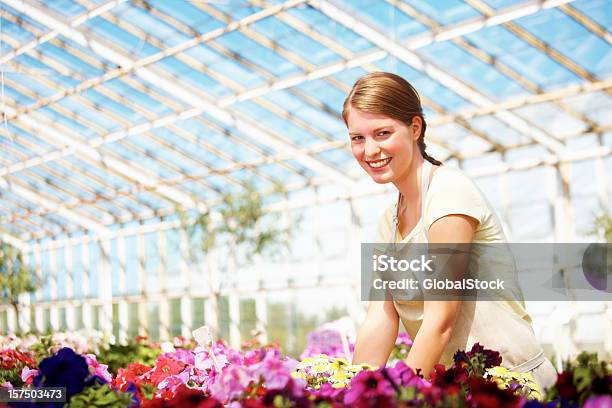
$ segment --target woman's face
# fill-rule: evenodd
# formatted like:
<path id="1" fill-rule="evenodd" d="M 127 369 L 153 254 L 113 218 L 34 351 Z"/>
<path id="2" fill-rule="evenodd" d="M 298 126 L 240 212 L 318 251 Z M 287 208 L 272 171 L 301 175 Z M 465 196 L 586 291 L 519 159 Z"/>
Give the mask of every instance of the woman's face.
<path id="1" fill-rule="evenodd" d="M 419 151 L 416 142 L 420 133 L 421 120 L 417 117 L 414 118 L 411 126 L 407 126 L 405 123 L 381 114 L 367 113 L 352 108 L 347 119 L 348 129 L 352 152 L 357 161 L 376 183 L 382 184 L 392 182 L 396 183 L 408 176 L 413 162 L 414 153 Z"/>

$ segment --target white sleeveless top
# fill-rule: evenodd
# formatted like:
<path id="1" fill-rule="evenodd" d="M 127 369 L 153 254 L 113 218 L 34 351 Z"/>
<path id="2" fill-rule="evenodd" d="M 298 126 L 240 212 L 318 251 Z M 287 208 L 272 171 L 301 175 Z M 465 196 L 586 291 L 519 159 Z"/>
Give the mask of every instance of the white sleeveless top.
<path id="1" fill-rule="evenodd" d="M 453 354 L 458 350 L 469 350 L 476 341 L 487 348 L 499 351 L 502 356 L 502 365 L 512 371 L 532 372 L 537 383 L 542 387 L 552 386 L 556 379 L 556 372 L 549 360 L 544 357 L 542 349 L 532 329 L 531 319 L 526 310 L 521 293 L 516 293 L 512 298 L 496 301 L 463 301 L 452 335 L 440 359 L 440 363 L 447 366 L 452 364 Z M 421 188 L 423 194 L 421 201 L 421 216 L 414 228 L 402 240 L 397 227 L 397 204 L 390 206 L 385 212 L 378 226 L 377 242 L 426 243 L 429 227 L 439 218 L 452 214 L 463 214 L 475 219 L 479 222 L 474 235 L 474 243 L 505 243 L 506 239 L 500 222 L 485 197 L 471 179 L 456 169 L 444 166 L 438 168 L 428 184 L 432 164 L 425 160 L 422 167 Z M 394 301 L 394 305 L 407 332 L 414 339 L 423 321 L 423 301 Z M 497 265 L 483 265 L 479 262 L 479 268 L 493 268 Z M 473 256 L 480 262 L 488 262 Z"/>

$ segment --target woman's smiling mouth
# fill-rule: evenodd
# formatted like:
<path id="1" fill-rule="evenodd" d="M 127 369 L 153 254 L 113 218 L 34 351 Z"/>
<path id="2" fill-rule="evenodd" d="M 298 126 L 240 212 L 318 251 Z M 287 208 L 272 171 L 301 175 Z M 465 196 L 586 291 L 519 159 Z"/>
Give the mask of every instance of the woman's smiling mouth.
<path id="1" fill-rule="evenodd" d="M 370 168 L 377 170 L 378 170 L 388 165 L 392 159 L 392 157 L 391 157 L 380 160 L 372 161 L 366 161 Z"/>

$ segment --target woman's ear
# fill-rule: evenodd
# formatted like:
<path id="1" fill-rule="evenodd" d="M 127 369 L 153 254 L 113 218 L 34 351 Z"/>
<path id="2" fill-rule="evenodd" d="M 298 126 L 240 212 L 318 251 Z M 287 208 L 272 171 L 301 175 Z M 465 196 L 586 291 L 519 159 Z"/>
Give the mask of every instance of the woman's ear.
<path id="1" fill-rule="evenodd" d="M 411 129 L 413 132 L 413 139 L 416 140 L 420 137 L 422 128 L 422 118 L 419 116 L 414 116 L 412 119 L 411 125 Z"/>

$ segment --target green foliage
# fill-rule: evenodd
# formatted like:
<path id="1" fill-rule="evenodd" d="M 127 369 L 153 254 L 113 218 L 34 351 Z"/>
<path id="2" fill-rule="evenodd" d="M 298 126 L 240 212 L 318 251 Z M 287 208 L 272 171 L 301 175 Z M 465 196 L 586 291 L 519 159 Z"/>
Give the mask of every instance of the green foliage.
<path id="1" fill-rule="evenodd" d="M 70 400 L 69 406 L 72 408 L 86 408 L 93 407 L 116 408 L 122 408 L 130 406 L 133 402 L 132 400 L 133 394 L 128 392 L 129 393 L 116 392 L 110 388 L 108 384 L 104 384 L 102 385 L 96 385 L 86 388 L 78 394 L 73 396 Z"/>
<path id="2" fill-rule="evenodd" d="M 612 217 L 607 210 L 602 210 L 599 214 L 595 216 L 594 221 L 594 228 L 589 232 L 593 235 L 597 236 L 606 240 L 607 243 L 612 242 Z"/>
<path id="3" fill-rule="evenodd" d="M 14 386 L 22 386 L 23 382 L 20 375 L 22 367 L 18 368 L 10 369 L 0 369 L 0 384 L 7 382 L 9 382 Z"/>
<path id="4" fill-rule="evenodd" d="M 12 305 L 17 315 L 19 315 L 19 296 L 28 293 L 32 293 L 42 286 L 42 282 L 31 269 L 24 263 L 21 251 L 9 244 L 0 242 L 0 303 L 7 303 Z M 20 332 L 19 319 L 17 319 L 17 332 Z"/>
<path id="5" fill-rule="evenodd" d="M 131 340 L 128 344 L 124 345 L 114 344 L 116 345 L 110 345 L 108 349 L 102 349 L 97 357 L 98 361 L 101 361 L 108 365 L 109 372 L 116 376 L 118 368 L 126 367 L 131 363 L 138 362 L 149 366 L 153 366 L 157 358 L 161 352 L 160 348 L 151 347 L 151 345 L 147 343 L 139 343 Z"/>
<path id="6" fill-rule="evenodd" d="M 563 371 L 558 377 L 556 386 L 547 390 L 545 398 L 545 401 L 552 401 L 562 397 L 567 400 L 575 402 L 582 406 L 587 399 L 594 395 L 606 395 L 612 393 L 612 381 L 610 377 L 612 374 L 611 363 L 603 360 L 599 361 L 597 353 L 590 353 L 583 350 L 578 356 L 574 362 L 568 361 L 564 362 L 563 367 Z"/>
<path id="7" fill-rule="evenodd" d="M 291 228 L 280 227 L 279 214 L 265 211 L 265 197 L 256 188 L 253 183 L 246 183 L 244 191 L 237 194 L 222 194 L 220 204 L 213 209 L 218 215 L 218 220 L 213 220 L 212 209 L 197 213 L 191 220 L 185 209 L 178 208 L 177 212 L 188 233 L 192 248 L 195 252 L 205 254 L 221 242 L 231 242 L 240 248 L 245 260 L 250 260 L 252 256 L 266 253 L 275 254 L 284 248 L 288 248 Z M 273 194 L 280 195 L 287 194 L 281 186 L 277 184 Z"/>

